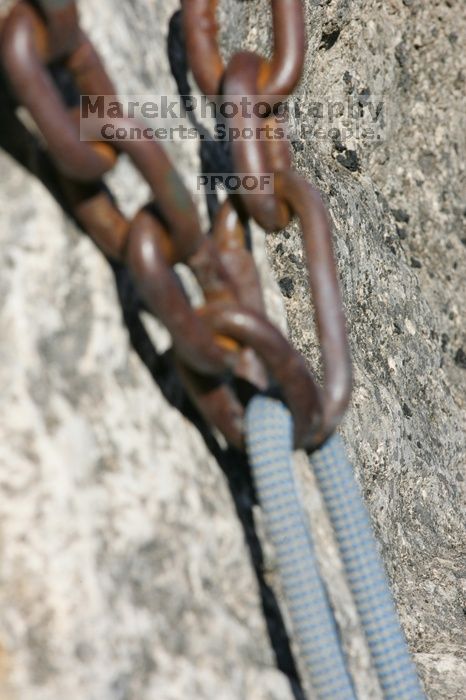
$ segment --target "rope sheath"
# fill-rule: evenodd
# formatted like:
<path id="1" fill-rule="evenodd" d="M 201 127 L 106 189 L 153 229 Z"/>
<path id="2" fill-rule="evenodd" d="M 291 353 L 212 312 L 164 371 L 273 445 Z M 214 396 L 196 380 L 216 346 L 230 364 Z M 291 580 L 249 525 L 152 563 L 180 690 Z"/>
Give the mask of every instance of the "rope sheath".
<path id="1" fill-rule="evenodd" d="M 402 632 L 381 558 L 378 552 L 369 517 L 351 466 L 346 457 L 343 442 L 339 436 L 333 435 L 322 448 L 313 453 L 310 461 L 325 502 L 338 544 L 346 575 L 366 636 L 374 665 L 386 700 L 422 700 L 423 696 L 404 636 Z"/>
<path id="2" fill-rule="evenodd" d="M 268 533 L 275 548 L 284 590 L 293 627 L 309 677 L 318 700 L 354 700 L 355 694 L 346 668 L 333 614 L 318 569 L 312 540 L 299 497 L 293 470 L 293 429 L 291 415 L 281 402 L 258 395 L 250 402 L 246 415 L 247 447 L 259 500 L 264 513 Z M 346 458 L 341 438 L 333 435 L 310 459 L 332 523 L 349 585 L 356 605 L 385 700 L 420 700 L 424 699 L 397 616 L 390 590 L 367 512 L 350 464 Z"/>
<path id="3" fill-rule="evenodd" d="M 289 413 L 280 402 L 257 397 L 249 405 L 246 416 L 248 450 L 259 500 L 264 513 L 267 529 L 275 549 L 293 627 L 312 686 L 318 700 L 355 700 L 355 696 L 344 662 L 335 624 L 323 584 L 319 575 L 312 540 L 302 512 L 294 479 L 292 457 L 292 421 Z"/>

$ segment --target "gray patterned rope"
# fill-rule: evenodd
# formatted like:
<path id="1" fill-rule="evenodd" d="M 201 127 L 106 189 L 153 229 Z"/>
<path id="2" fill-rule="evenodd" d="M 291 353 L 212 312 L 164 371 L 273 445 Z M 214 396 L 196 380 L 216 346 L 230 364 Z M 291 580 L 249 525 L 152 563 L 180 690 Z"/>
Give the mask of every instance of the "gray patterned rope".
<path id="1" fill-rule="evenodd" d="M 339 547 L 347 578 L 366 636 L 373 661 L 386 700 L 423 700 L 423 695 L 398 618 L 382 561 L 378 551 L 368 513 L 354 475 L 352 467 L 346 457 L 343 442 L 339 436 L 333 435 L 323 447 L 312 454 L 310 461 L 326 505 Z"/>
<path id="2" fill-rule="evenodd" d="M 275 549 L 294 632 L 317 699 L 334 700 L 355 699 L 355 694 L 345 664 L 334 619 L 318 569 L 311 537 L 295 483 L 293 464 L 293 429 L 291 415 L 281 402 L 257 395 L 249 404 L 246 415 L 247 447 L 259 500 L 264 513 L 267 530 Z M 375 668 L 386 700 L 424 700 L 398 619 L 381 559 L 378 552 L 370 521 L 351 466 L 346 458 L 342 441 L 334 435 L 311 456 L 311 462 L 331 520 L 348 580 L 368 643 Z"/>
<path id="3" fill-rule="evenodd" d="M 317 700 L 355 700 L 355 695 L 344 662 L 336 627 L 323 584 L 319 575 L 312 540 L 301 506 L 294 478 L 292 454 L 293 429 L 290 415 L 281 402 L 257 396 L 249 405 L 246 415 L 248 451 L 259 500 L 264 513 L 267 530 L 275 549 L 284 591 L 295 635 Z"/>

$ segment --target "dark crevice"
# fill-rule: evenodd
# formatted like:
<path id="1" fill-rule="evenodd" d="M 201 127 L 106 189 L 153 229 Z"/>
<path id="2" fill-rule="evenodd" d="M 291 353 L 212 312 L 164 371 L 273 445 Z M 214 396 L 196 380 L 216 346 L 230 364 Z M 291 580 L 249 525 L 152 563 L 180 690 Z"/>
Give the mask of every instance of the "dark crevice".
<path id="1" fill-rule="evenodd" d="M 339 37 L 341 30 L 338 28 L 326 33 L 324 32 L 321 37 L 321 41 L 318 49 L 328 50 L 332 48 L 335 44 Z"/>

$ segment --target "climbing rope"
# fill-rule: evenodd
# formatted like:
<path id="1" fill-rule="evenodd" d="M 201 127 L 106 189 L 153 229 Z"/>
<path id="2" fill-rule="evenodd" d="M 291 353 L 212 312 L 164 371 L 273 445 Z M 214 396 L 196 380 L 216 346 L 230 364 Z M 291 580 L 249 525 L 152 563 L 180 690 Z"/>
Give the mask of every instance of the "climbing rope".
<path id="1" fill-rule="evenodd" d="M 258 498 L 264 513 L 267 530 L 276 552 L 280 576 L 301 654 L 308 670 L 312 686 L 319 699 L 331 700 L 337 698 L 344 700 L 354 700 L 355 696 L 345 665 L 336 626 L 323 584 L 319 574 L 312 539 L 301 505 L 293 468 L 293 428 L 290 413 L 280 401 L 258 396 L 250 402 L 246 415 L 247 448 Z"/>
<path id="2" fill-rule="evenodd" d="M 358 611 L 381 687 L 387 700 L 419 700 L 423 697 L 397 616 L 387 579 L 372 531 L 371 523 L 350 463 L 347 459 L 341 438 L 335 434 L 311 455 L 310 462 L 325 502 L 336 538 L 350 588 Z"/>
<path id="3" fill-rule="evenodd" d="M 345 666 L 333 616 L 318 571 L 311 537 L 296 486 L 293 468 L 292 419 L 290 413 L 280 401 L 257 395 L 249 404 L 246 416 L 248 453 L 259 500 L 264 512 L 268 534 L 275 548 L 281 578 L 293 627 L 312 686 L 319 700 L 355 698 Z M 382 562 L 378 553 L 369 518 L 350 464 L 346 458 L 341 438 L 333 436 L 310 456 L 310 464 L 318 481 L 334 531 L 345 571 L 367 641 L 385 700 L 420 700 L 424 698 L 399 624 Z"/>

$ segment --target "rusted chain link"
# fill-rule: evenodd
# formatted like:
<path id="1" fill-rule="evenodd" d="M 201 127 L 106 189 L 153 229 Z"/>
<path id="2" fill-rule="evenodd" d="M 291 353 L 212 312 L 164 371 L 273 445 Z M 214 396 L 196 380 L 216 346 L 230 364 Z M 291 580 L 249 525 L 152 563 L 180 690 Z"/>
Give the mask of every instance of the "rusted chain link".
<path id="1" fill-rule="evenodd" d="M 295 214 L 301 223 L 323 362 L 324 380 L 322 390 L 289 350 L 282 356 L 278 338 L 272 343 L 270 330 L 251 316 L 232 312 L 217 313 L 213 322 L 216 329 L 235 337 L 256 350 L 279 385 L 295 418 L 296 443 L 310 447 L 319 443 L 336 427 L 348 403 L 351 389 L 351 364 L 341 300 L 332 248 L 330 223 L 321 199 L 317 192 L 292 170 L 292 158 L 288 140 L 269 137 L 277 131 L 276 111 L 294 89 L 301 76 L 305 53 L 305 18 L 301 0 L 271 0 L 273 22 L 274 52 L 270 61 L 250 52 L 237 52 L 225 66 L 221 56 L 216 19 L 217 0 L 183 0 L 184 26 L 191 69 L 200 89 L 220 104 L 224 98 L 234 106 L 234 116 L 227 121 L 233 132 L 242 133 L 246 125 L 252 133 L 266 134 L 263 138 L 237 139 L 232 142 L 232 152 L 235 168 L 239 173 L 274 174 L 275 188 L 273 193 L 256 192 L 243 197 L 243 208 L 267 231 L 281 230 Z M 246 97 L 248 105 L 267 105 L 263 118 L 253 108 L 245 118 L 240 107 Z"/>
<path id="2" fill-rule="evenodd" d="M 255 94 L 273 95 L 279 97 L 289 94 L 293 91 L 301 77 L 305 53 L 305 35 L 302 0 L 271 0 L 273 19 L 274 41 L 274 52 L 271 62 L 261 58 Z M 215 96 L 221 94 L 221 84 L 225 74 L 225 69 L 218 41 L 218 29 L 216 19 L 218 0 L 182 0 L 187 47 L 191 68 L 198 85 L 205 94 Z"/>
<path id="3" fill-rule="evenodd" d="M 230 444 L 243 448 L 243 403 L 237 391 L 238 380 L 246 381 L 251 391 L 279 387 L 295 418 L 297 445 L 309 448 L 319 443 L 334 429 L 348 402 L 351 379 L 348 347 L 331 241 L 328 218 L 318 193 L 291 169 L 291 156 L 287 139 L 234 140 L 231 147 L 236 171 L 247 174 L 274 174 L 275 191 L 228 197 L 217 213 L 209 237 L 203 233 L 193 201 L 161 145 L 153 139 L 106 142 L 92 116 L 85 121 L 86 140 L 81 140 L 78 109 L 67 106 L 51 75 L 50 66 L 59 64 L 71 77 L 78 95 L 117 95 L 93 45 L 79 25 L 75 0 L 22 0 L 15 5 L 1 27 L 0 60 L 18 104 L 27 109 L 41 133 L 50 154 L 62 176 L 63 186 L 77 220 L 107 255 L 128 264 L 144 302 L 170 331 L 179 371 L 188 392 L 205 418 L 222 432 Z M 227 94 L 238 107 L 243 96 L 269 104 L 264 116 L 234 117 L 228 125 L 241 130 L 245 126 L 273 131 L 277 125 L 277 111 L 300 79 L 304 60 L 304 20 L 301 0 L 271 0 L 275 49 L 270 62 L 252 53 L 237 52 L 225 67 L 217 41 L 216 0 L 182 0 L 188 59 L 201 90 L 218 102 Z M 245 227 L 250 216 L 267 231 L 283 229 L 295 214 L 301 222 L 324 367 L 324 388 L 318 385 L 302 358 L 266 318 L 258 275 L 252 256 L 245 244 Z M 114 166 L 120 153 L 126 153 L 150 186 L 156 205 L 145 206 L 131 221 L 125 218 L 106 191 L 99 186 L 100 178 Z M 191 268 L 204 295 L 204 307 L 194 310 L 172 267 L 180 261 Z M 122 118 L 114 123 L 129 129 L 138 122 Z"/>

